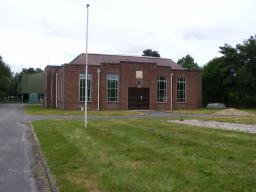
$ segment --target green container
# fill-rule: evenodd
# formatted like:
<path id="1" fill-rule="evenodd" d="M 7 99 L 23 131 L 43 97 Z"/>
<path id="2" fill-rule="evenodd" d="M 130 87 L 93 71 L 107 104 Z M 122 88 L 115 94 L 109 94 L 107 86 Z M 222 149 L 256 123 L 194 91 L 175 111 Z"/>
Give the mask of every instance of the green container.
<path id="1" fill-rule="evenodd" d="M 226 108 L 225 104 L 221 103 L 211 103 L 207 104 L 206 108 L 213 109 L 225 109 Z"/>

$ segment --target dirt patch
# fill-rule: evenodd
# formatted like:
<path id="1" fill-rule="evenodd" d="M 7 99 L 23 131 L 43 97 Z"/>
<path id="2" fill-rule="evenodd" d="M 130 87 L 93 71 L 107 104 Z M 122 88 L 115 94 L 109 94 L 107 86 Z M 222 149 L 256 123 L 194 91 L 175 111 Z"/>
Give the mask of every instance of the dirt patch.
<path id="1" fill-rule="evenodd" d="M 216 115 L 231 116 L 254 116 L 254 115 L 247 112 L 235 109 L 233 108 L 229 108 L 231 109 L 226 109 L 219 111 L 213 114 Z"/>
<path id="2" fill-rule="evenodd" d="M 166 122 L 175 123 L 189 125 L 197 126 L 207 128 L 211 128 L 228 130 L 244 132 L 249 133 L 256 133 L 256 125 L 239 124 L 235 123 L 221 122 L 213 121 L 195 120 L 186 120 L 182 121 L 178 120 L 169 120 Z"/>

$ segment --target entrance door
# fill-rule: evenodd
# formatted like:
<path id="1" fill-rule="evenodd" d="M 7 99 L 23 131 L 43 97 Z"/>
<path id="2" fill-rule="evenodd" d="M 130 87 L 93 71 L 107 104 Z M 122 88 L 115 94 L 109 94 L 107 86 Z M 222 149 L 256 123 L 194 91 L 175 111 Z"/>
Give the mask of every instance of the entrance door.
<path id="1" fill-rule="evenodd" d="M 128 109 L 149 109 L 149 88 L 128 88 Z"/>

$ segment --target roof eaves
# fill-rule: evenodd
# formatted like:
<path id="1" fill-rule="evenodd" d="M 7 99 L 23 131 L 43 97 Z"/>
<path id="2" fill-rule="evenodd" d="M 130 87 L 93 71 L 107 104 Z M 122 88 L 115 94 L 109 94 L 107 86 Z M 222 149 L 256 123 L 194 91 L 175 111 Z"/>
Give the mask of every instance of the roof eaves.
<path id="1" fill-rule="evenodd" d="M 48 65 L 44 68 L 51 67 L 56 67 L 57 68 L 62 66 L 60 65 Z"/>

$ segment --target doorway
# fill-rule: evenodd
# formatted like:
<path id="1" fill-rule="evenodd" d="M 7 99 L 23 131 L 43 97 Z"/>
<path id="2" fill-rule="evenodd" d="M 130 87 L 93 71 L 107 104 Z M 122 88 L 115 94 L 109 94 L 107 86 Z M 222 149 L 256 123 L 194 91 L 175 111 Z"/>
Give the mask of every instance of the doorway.
<path id="1" fill-rule="evenodd" d="M 149 101 L 150 89 L 148 88 L 134 88 L 130 87 L 129 89 L 128 87 L 128 109 L 149 109 Z"/>

